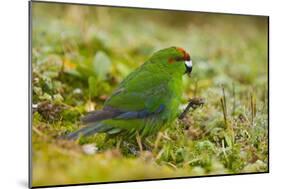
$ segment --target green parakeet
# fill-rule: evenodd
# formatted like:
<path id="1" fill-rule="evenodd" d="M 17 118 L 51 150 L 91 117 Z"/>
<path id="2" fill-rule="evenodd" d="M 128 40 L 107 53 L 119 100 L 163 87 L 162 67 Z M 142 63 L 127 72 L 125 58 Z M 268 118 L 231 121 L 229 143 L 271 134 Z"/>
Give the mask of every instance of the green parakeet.
<path id="1" fill-rule="evenodd" d="M 80 136 L 88 136 L 97 133 L 103 132 L 112 135 L 123 135 L 130 138 L 139 133 L 140 136 L 148 136 L 156 133 L 163 127 L 167 126 L 175 120 L 179 114 L 179 107 L 183 91 L 182 76 L 186 73 L 190 74 L 192 70 L 192 62 L 189 55 L 183 48 L 172 47 L 160 50 L 152 55 L 148 60 L 125 78 L 119 85 L 113 94 L 105 101 L 103 109 L 91 112 L 81 119 L 87 125 L 79 130 L 69 134 L 66 138 L 71 139 L 75 139 Z"/>

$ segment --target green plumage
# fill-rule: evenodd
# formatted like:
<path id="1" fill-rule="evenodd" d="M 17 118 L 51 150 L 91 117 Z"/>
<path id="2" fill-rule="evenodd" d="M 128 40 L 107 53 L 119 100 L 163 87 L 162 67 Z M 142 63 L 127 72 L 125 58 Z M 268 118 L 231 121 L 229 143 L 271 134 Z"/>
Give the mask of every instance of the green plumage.
<path id="1" fill-rule="evenodd" d="M 86 120 L 87 127 L 70 134 L 68 138 L 75 138 L 80 135 L 90 135 L 99 132 L 105 132 L 109 134 L 120 134 L 129 137 L 135 136 L 137 130 L 141 136 L 145 136 L 154 134 L 162 128 L 175 120 L 179 113 L 178 111 L 183 90 L 182 81 L 182 76 L 186 71 L 186 67 L 184 63 L 184 59 L 186 55 L 183 51 L 175 47 L 171 47 L 157 52 L 141 66 L 131 73 L 123 80 L 115 91 L 104 103 L 104 110 L 97 112 L 92 112 L 86 116 L 87 122 Z M 106 107 L 111 108 L 106 111 Z"/>

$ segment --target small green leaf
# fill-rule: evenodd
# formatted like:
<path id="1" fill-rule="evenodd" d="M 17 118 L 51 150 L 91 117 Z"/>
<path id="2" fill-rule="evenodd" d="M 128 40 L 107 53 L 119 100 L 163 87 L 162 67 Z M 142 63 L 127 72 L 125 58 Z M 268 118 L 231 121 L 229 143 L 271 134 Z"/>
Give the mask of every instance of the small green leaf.
<path id="1" fill-rule="evenodd" d="M 96 74 L 99 80 L 103 80 L 106 79 L 106 76 L 109 72 L 111 68 L 111 61 L 106 53 L 102 52 L 103 51 L 98 51 L 95 56 L 94 60 L 93 61 L 93 65 L 94 71 Z"/>
<path id="2" fill-rule="evenodd" d="M 43 93 L 41 88 L 39 87 L 33 87 L 33 90 L 35 94 L 39 96 L 43 94 L 41 93 Z"/>
<path id="3" fill-rule="evenodd" d="M 38 98 L 41 100 L 47 100 L 51 101 L 52 99 L 51 95 L 47 94 L 49 93 L 44 93 L 43 95 Z"/>
<path id="4" fill-rule="evenodd" d="M 55 102 L 62 102 L 63 101 L 63 97 L 59 94 L 55 94 L 54 96 L 53 94 L 53 98 Z"/>
<path id="5" fill-rule="evenodd" d="M 227 145 L 231 148 L 232 148 L 232 142 L 231 137 L 227 134 L 224 135 Z"/>

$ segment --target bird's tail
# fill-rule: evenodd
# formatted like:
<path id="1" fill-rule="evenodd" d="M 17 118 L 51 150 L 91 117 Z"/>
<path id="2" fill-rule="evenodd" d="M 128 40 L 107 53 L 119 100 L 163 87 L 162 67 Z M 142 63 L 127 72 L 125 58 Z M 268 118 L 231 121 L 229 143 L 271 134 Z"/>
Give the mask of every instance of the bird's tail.
<path id="1" fill-rule="evenodd" d="M 99 123 L 95 123 L 89 124 L 86 126 L 76 131 L 69 134 L 62 138 L 70 140 L 74 140 L 81 136 L 87 136 L 95 134 L 95 133 L 104 132 L 109 129 L 108 126 L 105 125 L 101 122 L 97 122 Z"/>

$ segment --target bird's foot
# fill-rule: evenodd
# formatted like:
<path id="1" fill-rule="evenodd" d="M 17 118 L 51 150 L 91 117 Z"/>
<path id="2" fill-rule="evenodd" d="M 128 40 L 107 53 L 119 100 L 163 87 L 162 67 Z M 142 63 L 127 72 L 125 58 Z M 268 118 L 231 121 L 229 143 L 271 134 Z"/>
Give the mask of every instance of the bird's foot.
<path id="1" fill-rule="evenodd" d="M 198 97 L 194 98 L 193 98 L 189 100 L 189 104 L 191 104 L 191 107 L 194 109 L 200 106 L 203 106 L 205 103 L 206 102 L 204 98 Z"/>
<path id="2" fill-rule="evenodd" d="M 189 100 L 189 103 L 185 109 L 179 117 L 179 119 L 183 119 L 188 111 L 191 109 L 189 108 L 195 109 L 200 106 L 203 106 L 205 104 L 205 100 L 204 98 L 196 97 L 198 98 L 193 98 Z"/>

